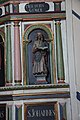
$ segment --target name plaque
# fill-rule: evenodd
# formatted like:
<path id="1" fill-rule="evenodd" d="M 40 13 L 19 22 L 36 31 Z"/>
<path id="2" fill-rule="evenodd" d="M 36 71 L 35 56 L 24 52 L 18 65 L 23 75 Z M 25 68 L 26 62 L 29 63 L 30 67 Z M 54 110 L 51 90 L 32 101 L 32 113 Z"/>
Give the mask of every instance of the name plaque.
<path id="1" fill-rule="evenodd" d="M 38 12 L 42 13 L 40 12 L 45 12 L 49 10 L 49 4 L 44 2 L 36 2 L 34 3 L 30 3 L 25 5 L 25 10 L 30 13 L 40 13 Z"/>
<path id="2" fill-rule="evenodd" d="M 55 114 L 54 105 L 43 105 L 35 106 L 37 105 L 33 106 L 27 106 L 27 117 L 26 115 L 27 119 L 25 120 L 55 120 Z"/>

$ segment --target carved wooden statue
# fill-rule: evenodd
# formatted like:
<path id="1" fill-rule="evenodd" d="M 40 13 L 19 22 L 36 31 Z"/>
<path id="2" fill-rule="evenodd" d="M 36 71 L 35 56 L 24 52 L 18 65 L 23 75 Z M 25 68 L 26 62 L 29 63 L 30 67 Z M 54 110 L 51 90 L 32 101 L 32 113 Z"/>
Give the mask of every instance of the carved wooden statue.
<path id="1" fill-rule="evenodd" d="M 38 75 L 43 75 L 47 76 L 48 69 L 47 65 L 48 63 L 48 59 L 47 61 L 48 57 L 48 53 L 47 55 L 48 51 L 48 44 L 46 40 L 44 38 L 43 34 L 40 32 L 38 32 L 36 36 L 36 38 L 34 42 L 32 51 L 33 53 L 33 73 L 35 76 Z"/>

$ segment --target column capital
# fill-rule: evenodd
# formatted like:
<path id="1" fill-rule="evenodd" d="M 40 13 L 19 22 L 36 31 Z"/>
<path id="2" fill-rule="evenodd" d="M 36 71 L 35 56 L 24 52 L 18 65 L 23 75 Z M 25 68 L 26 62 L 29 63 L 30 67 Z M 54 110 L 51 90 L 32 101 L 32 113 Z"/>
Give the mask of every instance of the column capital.
<path id="1" fill-rule="evenodd" d="M 11 26 L 12 25 L 8 24 L 7 23 L 6 28 L 10 28 Z"/>
<path id="2" fill-rule="evenodd" d="M 56 19 L 55 24 L 59 24 L 60 25 L 61 24 L 61 20 L 57 20 Z"/>
<path id="3" fill-rule="evenodd" d="M 20 25 L 19 26 L 19 21 L 15 20 L 17 21 L 14 21 L 14 27 L 17 26 L 19 27 Z"/>

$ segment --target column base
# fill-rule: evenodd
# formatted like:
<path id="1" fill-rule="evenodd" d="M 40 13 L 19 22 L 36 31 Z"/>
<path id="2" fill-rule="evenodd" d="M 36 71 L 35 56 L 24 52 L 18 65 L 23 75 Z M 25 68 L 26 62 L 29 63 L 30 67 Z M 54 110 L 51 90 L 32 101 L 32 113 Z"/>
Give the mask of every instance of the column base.
<path id="1" fill-rule="evenodd" d="M 58 80 L 58 83 L 65 83 L 65 81 L 63 80 Z"/>
<path id="2" fill-rule="evenodd" d="M 23 81 L 19 80 L 15 80 L 15 86 L 22 85 L 21 82 Z"/>
<path id="3" fill-rule="evenodd" d="M 6 83 L 5 86 L 13 86 L 13 83 Z"/>

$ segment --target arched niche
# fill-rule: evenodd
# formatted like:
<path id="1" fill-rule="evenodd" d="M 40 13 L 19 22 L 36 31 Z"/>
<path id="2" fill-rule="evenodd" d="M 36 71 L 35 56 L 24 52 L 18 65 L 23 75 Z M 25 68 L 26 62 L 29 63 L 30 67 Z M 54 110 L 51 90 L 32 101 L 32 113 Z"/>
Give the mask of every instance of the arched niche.
<path id="1" fill-rule="evenodd" d="M 34 25 L 29 25 L 25 30 L 23 37 L 23 74 L 24 84 L 30 84 L 28 85 L 35 84 L 36 84 L 36 80 L 32 73 L 32 60 L 33 62 L 32 53 L 32 47 L 35 40 L 36 34 L 37 32 L 41 32 L 45 38 L 46 40 L 47 41 L 48 41 L 49 48 L 48 63 L 48 71 L 47 82 L 48 84 L 53 83 L 54 83 L 54 72 L 55 74 L 53 62 L 54 62 L 54 56 L 53 58 L 54 54 L 53 53 L 54 51 L 53 42 L 54 44 L 53 33 L 50 28 L 50 27 L 44 24 L 32 24 Z"/>

